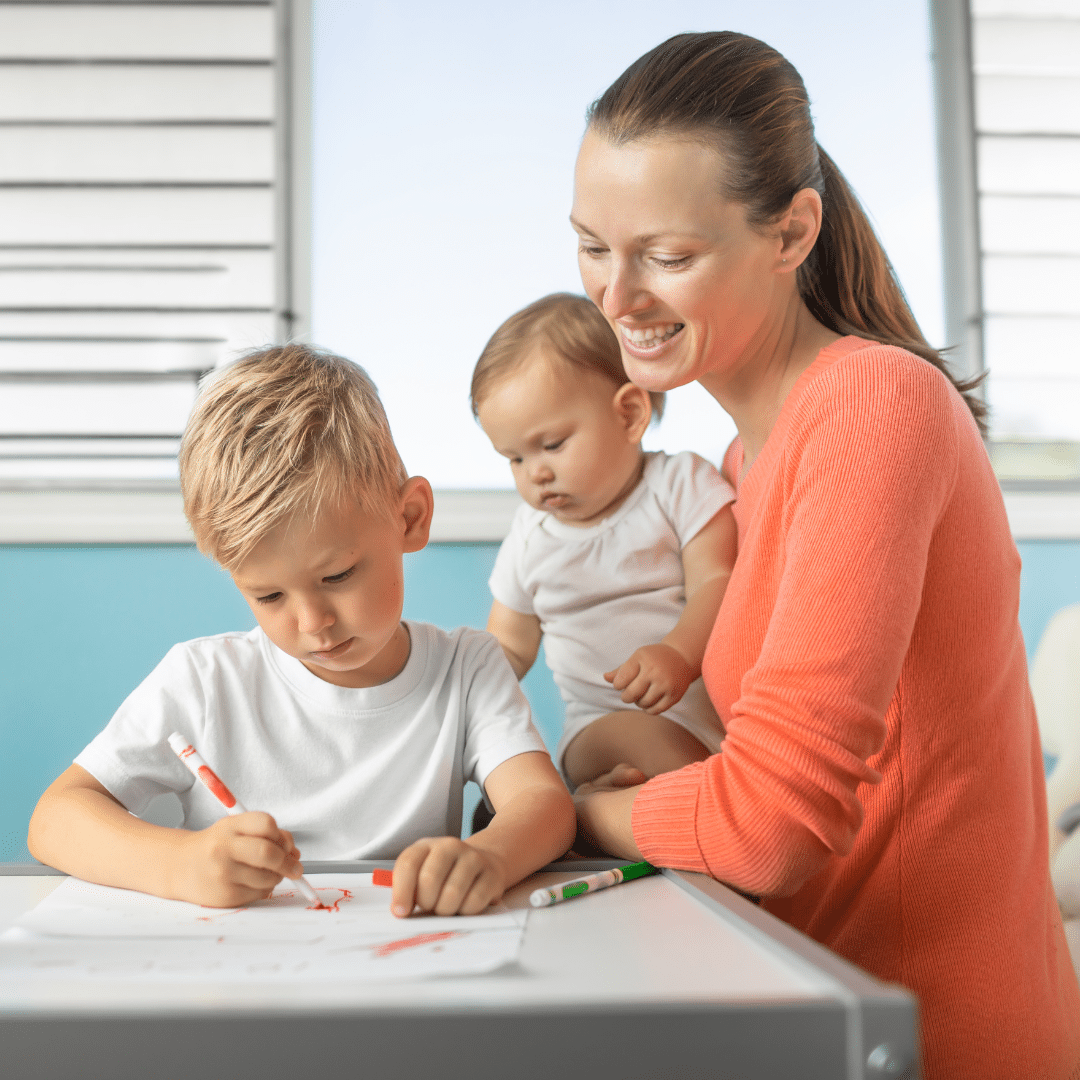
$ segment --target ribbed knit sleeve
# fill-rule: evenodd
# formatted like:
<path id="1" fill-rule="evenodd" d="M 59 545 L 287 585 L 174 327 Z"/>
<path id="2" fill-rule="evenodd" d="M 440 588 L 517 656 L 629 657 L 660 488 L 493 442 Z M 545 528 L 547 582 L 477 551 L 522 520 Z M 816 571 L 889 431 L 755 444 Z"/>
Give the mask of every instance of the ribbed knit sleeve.
<path id="1" fill-rule="evenodd" d="M 736 511 L 740 526 L 739 558 L 704 660 L 705 682 L 728 731 L 722 752 L 697 765 L 652 779 L 640 792 L 633 807 L 633 836 L 646 859 L 660 865 L 700 870 L 753 894 L 790 896 L 832 856 L 849 853 L 864 818 L 859 786 L 876 784 L 880 777 L 867 761 L 884 745 L 886 713 L 894 696 L 920 605 L 931 539 L 956 479 L 957 441 L 951 388 L 936 368 L 900 350 L 872 346 L 832 362 L 793 392 L 772 435 L 740 487 Z"/>

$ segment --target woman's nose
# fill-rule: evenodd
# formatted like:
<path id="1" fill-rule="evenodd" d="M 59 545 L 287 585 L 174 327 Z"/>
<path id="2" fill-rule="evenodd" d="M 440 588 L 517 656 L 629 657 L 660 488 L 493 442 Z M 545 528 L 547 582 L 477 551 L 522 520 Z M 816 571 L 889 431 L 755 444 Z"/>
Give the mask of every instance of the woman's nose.
<path id="1" fill-rule="evenodd" d="M 603 311 L 610 319 L 616 319 L 648 306 L 651 301 L 631 267 L 625 264 L 616 264 L 612 262 L 609 276 L 603 292 Z"/>

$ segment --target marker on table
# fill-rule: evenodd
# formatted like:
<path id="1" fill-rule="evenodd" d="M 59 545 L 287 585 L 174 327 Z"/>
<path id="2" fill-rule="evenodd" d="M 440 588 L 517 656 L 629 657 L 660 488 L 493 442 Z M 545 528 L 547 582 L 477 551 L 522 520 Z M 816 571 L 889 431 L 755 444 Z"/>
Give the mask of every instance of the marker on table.
<path id="1" fill-rule="evenodd" d="M 193 775 L 204 784 L 225 808 L 230 817 L 246 813 L 246 808 L 236 800 L 232 793 L 207 764 L 187 739 L 175 732 L 168 737 L 169 745 Z M 317 894 L 305 877 L 301 876 L 295 883 L 298 890 L 309 903 L 322 904 Z"/>
<path id="2" fill-rule="evenodd" d="M 618 868 L 580 877 L 553 887 L 536 889 L 530 896 L 530 904 L 534 907 L 549 906 L 589 892 L 595 892 L 633 879 L 658 873 L 658 868 L 644 861 Z"/>

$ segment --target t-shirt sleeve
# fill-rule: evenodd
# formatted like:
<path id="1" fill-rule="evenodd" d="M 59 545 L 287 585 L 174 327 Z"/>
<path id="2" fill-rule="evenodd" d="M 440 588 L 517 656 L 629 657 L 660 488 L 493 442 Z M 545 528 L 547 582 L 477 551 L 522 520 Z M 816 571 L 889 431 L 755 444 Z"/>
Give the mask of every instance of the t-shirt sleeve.
<path id="1" fill-rule="evenodd" d="M 523 753 L 547 750 L 533 723 L 529 704 L 503 651 L 494 637 L 486 633 L 475 632 L 465 646 L 468 650 L 465 673 L 466 685 L 466 719 L 463 758 L 463 773 L 466 780 L 473 780 L 483 789 L 487 775 L 505 760 Z"/>
<path id="2" fill-rule="evenodd" d="M 680 546 L 685 546 L 726 505 L 735 500 L 735 491 L 711 462 L 692 452 L 683 452 L 671 456 L 665 461 L 660 482 L 660 499 L 666 515 L 671 523 L 679 540 Z"/>
<path id="3" fill-rule="evenodd" d="M 888 356 L 862 365 L 859 384 L 837 369 L 819 378 L 800 405 L 783 450 L 784 507 L 773 526 L 783 559 L 777 592 L 759 654 L 742 677 L 740 695 L 731 703 L 723 751 L 702 762 L 650 780 L 636 797 L 632 813 L 634 837 L 645 858 L 662 865 L 700 870 L 756 894 L 791 895 L 833 856 L 849 853 L 864 819 L 857 788 L 881 780 L 868 761 L 883 747 L 885 719 L 911 640 L 924 589 L 930 544 L 956 482 L 959 442 L 947 385 L 928 363 L 906 368 Z"/>
<path id="4" fill-rule="evenodd" d="M 525 590 L 522 571 L 526 534 L 525 512 L 530 508 L 523 506 L 516 513 L 508 535 L 500 547 L 489 582 L 489 587 L 494 598 L 512 610 L 526 614 L 535 614 L 532 596 Z"/>
<path id="5" fill-rule="evenodd" d="M 169 747 L 167 738 L 175 730 L 197 739 L 199 723 L 205 714 L 205 694 L 192 658 L 182 644 L 174 647 L 122 704 L 107 725 L 75 759 L 75 763 L 87 770 L 131 813 L 140 814 L 155 796 L 169 792 L 180 793 L 191 787 L 194 778 Z"/>

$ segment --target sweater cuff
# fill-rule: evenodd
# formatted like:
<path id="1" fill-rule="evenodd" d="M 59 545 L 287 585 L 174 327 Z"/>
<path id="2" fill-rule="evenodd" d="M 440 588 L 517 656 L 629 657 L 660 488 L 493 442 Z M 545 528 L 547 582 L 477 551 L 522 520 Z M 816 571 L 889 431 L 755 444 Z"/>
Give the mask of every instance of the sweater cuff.
<path id="1" fill-rule="evenodd" d="M 694 763 L 678 771 L 662 774 L 647 782 L 638 793 L 632 806 L 631 823 L 634 840 L 645 859 L 654 865 L 709 874 L 697 840 L 696 827 L 697 806 L 703 763 Z"/>

